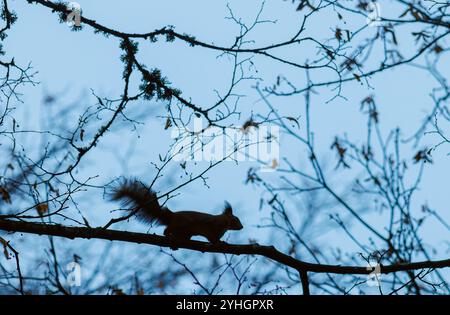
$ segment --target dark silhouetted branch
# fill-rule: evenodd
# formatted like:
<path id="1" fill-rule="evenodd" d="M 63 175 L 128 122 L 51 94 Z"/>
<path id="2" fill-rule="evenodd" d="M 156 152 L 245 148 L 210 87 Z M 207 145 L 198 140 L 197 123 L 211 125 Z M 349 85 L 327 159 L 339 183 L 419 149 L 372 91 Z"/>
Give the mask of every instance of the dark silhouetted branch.
<path id="1" fill-rule="evenodd" d="M 92 239 L 101 239 L 113 241 L 122 241 L 134 243 L 155 245 L 165 247 L 174 247 L 188 249 L 202 252 L 236 254 L 237 255 L 256 255 L 263 256 L 282 264 L 296 269 L 300 272 L 330 273 L 337 274 L 368 274 L 372 272 L 371 268 L 355 266 L 329 265 L 303 262 L 281 252 L 272 246 L 265 246 L 256 244 L 242 245 L 222 243 L 214 244 L 197 241 L 177 241 L 160 235 L 111 230 L 100 228 L 72 227 L 54 224 L 47 224 L 6 220 L 0 220 L 0 230 L 12 232 L 20 232 L 43 235 L 49 235 L 63 237 L 71 239 L 79 238 Z M 385 266 L 381 266 L 381 274 L 429 268 L 433 269 L 450 267 L 450 259 L 435 261 L 426 261 L 411 263 L 404 263 Z"/>

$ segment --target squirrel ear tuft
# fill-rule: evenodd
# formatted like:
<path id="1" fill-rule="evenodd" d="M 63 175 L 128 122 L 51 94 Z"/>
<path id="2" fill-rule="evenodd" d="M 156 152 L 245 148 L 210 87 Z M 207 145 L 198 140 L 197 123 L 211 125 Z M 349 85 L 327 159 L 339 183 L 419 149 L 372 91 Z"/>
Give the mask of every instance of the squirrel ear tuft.
<path id="1" fill-rule="evenodd" d="M 223 213 L 223 214 L 228 215 L 233 215 L 232 210 L 232 208 L 230 204 L 226 201 L 225 202 L 225 207 Z"/>

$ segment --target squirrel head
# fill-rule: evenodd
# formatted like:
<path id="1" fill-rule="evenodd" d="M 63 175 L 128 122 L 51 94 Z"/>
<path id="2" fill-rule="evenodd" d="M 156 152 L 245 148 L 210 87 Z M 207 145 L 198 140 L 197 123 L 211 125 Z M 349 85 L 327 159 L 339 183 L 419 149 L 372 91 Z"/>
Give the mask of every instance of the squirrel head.
<path id="1" fill-rule="evenodd" d="M 231 205 L 227 202 L 225 202 L 225 208 L 223 212 L 223 215 L 226 219 L 227 225 L 227 229 L 232 230 L 241 230 L 243 227 L 238 217 L 234 216 L 233 213 Z"/>

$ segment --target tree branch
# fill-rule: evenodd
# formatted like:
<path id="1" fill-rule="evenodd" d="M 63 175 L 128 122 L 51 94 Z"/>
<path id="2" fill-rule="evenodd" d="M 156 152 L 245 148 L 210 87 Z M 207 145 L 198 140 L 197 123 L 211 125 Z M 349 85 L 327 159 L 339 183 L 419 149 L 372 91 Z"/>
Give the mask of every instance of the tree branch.
<path id="1" fill-rule="evenodd" d="M 374 271 L 371 268 L 356 266 L 329 265 L 305 262 L 294 258 L 279 251 L 273 246 L 265 246 L 257 244 L 242 245 L 225 243 L 213 244 L 205 242 L 195 241 L 177 241 L 160 235 L 111 230 L 102 228 L 70 227 L 62 225 L 15 221 L 9 220 L 0 220 L 0 230 L 12 232 L 21 232 L 42 235 L 51 235 L 73 239 L 77 238 L 94 239 L 101 239 L 113 241 L 122 241 L 134 243 L 155 245 L 157 246 L 183 248 L 202 252 L 236 254 L 237 255 L 257 255 L 265 257 L 284 265 L 295 269 L 302 273 L 312 272 L 317 273 L 350 274 L 369 274 Z M 380 272 L 383 274 L 428 268 L 445 268 L 450 267 L 450 259 L 435 261 L 424 261 L 412 263 L 406 263 L 389 265 L 380 267 Z"/>

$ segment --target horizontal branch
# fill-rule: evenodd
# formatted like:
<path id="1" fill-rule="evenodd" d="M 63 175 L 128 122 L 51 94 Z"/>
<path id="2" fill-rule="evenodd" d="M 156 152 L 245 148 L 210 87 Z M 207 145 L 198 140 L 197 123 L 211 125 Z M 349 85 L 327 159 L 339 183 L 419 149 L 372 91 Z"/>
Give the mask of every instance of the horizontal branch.
<path id="1" fill-rule="evenodd" d="M 7 220 L 0 220 L 0 230 L 12 232 L 21 232 L 42 235 L 49 235 L 62 237 L 72 239 L 78 238 L 91 239 L 101 239 L 113 241 L 121 241 L 142 244 L 154 245 L 164 247 L 172 247 L 188 249 L 202 252 L 236 254 L 237 255 L 257 255 L 265 257 L 284 265 L 303 272 L 343 274 L 369 274 L 374 270 L 366 267 L 354 266 L 330 265 L 303 262 L 279 251 L 274 246 L 264 246 L 257 244 L 240 245 L 223 243 L 215 244 L 197 241 L 177 241 L 160 235 L 111 230 L 100 228 L 76 227 L 71 227 L 60 225 Z M 380 267 L 380 272 L 385 274 L 397 272 L 430 268 L 443 268 L 450 267 L 450 259 L 436 261 L 427 261 L 389 265 Z"/>
<path id="2" fill-rule="evenodd" d="M 170 27 L 164 27 L 153 31 L 142 33 L 130 33 L 117 30 L 101 24 L 94 20 L 81 15 L 80 18 L 80 22 L 90 26 L 95 30 L 123 39 L 148 39 L 157 36 L 164 35 L 172 36 L 181 40 L 193 46 L 198 46 L 214 50 L 239 53 L 253 53 L 267 55 L 266 51 L 282 47 L 300 43 L 300 42 L 305 41 L 312 40 L 311 38 L 297 39 L 297 36 L 292 39 L 262 47 L 244 49 L 242 48 L 219 46 L 200 41 L 189 35 L 176 32 Z M 66 4 L 53 2 L 46 0 L 26 0 L 31 3 L 36 3 L 46 7 L 52 9 L 52 12 L 57 12 L 66 14 L 70 14 L 71 11 Z"/>

